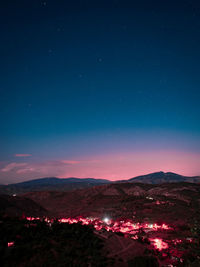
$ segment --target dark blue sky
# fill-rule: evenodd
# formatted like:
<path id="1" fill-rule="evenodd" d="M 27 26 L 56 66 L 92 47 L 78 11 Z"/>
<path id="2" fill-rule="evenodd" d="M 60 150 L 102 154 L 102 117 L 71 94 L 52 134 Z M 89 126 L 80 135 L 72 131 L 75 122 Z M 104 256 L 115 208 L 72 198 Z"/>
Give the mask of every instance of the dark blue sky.
<path id="1" fill-rule="evenodd" d="M 141 153 L 157 152 L 157 157 L 168 155 L 168 159 L 175 153 L 189 155 L 182 164 L 191 160 L 190 154 L 196 161 L 198 167 L 200 148 L 200 74 L 200 1 L 107 1 L 44 1 L 1 1 L 0 12 L 1 37 L 0 48 L 1 57 L 0 66 L 0 129 L 0 166 L 3 170 L 0 174 L 3 183 L 11 177 L 27 178 L 52 174 L 42 170 L 40 166 L 54 162 L 60 166 L 58 162 L 65 160 L 67 166 L 65 171 L 51 171 L 53 175 L 61 176 L 65 175 L 94 176 L 98 177 L 105 174 L 98 171 L 106 166 L 105 176 L 115 178 L 123 176 L 124 164 L 121 172 L 109 173 L 109 166 L 119 164 L 118 160 L 108 163 L 111 158 L 124 155 L 128 158 L 133 154 Z M 200 169 L 188 163 L 187 169 L 181 168 L 181 162 L 178 168 L 172 166 L 173 170 L 188 174 L 200 174 Z M 88 163 L 93 159 L 99 162 L 101 157 L 108 158 L 106 162 L 94 167 Z M 135 175 L 135 162 L 131 161 L 127 167 L 129 171 L 126 175 Z M 162 164 L 158 163 L 157 170 L 164 166 L 164 158 Z M 16 154 L 30 154 L 31 156 L 16 156 Z M 146 170 L 141 158 L 142 172 Z M 76 172 L 71 167 L 76 165 Z"/>

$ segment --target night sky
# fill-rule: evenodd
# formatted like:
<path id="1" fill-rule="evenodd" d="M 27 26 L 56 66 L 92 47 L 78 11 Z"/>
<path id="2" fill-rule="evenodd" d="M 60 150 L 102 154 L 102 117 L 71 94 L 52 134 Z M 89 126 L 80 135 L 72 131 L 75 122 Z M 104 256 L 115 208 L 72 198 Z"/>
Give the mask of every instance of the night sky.
<path id="1" fill-rule="evenodd" d="M 151 1 L 147 0 L 133 1 L 119 0 L 81 1 L 53 0 L 39 1 L 35 0 L 13 1 L 6 0 L 0 2 L 0 164 L 0 183 L 8 183 L 49 176 L 66 177 L 84 177 L 107 178 L 113 180 L 129 178 L 155 171 L 170 171 L 185 175 L 200 175 L 200 1 L 188 0 L 165 0 Z"/>

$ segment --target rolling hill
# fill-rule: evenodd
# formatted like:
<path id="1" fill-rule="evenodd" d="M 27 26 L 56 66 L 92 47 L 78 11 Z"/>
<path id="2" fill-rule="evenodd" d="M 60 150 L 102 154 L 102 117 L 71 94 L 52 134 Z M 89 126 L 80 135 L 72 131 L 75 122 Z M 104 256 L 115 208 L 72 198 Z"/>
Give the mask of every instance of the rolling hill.
<path id="1" fill-rule="evenodd" d="M 0 195 L 0 215 L 18 216 L 22 216 L 23 214 L 27 216 L 40 216 L 49 215 L 49 212 L 44 208 L 40 205 L 29 198 L 23 197 L 3 195 Z"/>
<path id="2" fill-rule="evenodd" d="M 104 179 L 82 178 L 73 178 L 75 177 L 67 178 L 62 178 L 62 179 L 54 177 L 46 177 L 48 178 L 43 178 L 17 183 L 16 184 L 2 185 L 0 187 L 0 194 L 19 194 L 27 192 L 36 191 L 67 191 L 84 188 L 111 183 L 111 181 Z"/>
<path id="3" fill-rule="evenodd" d="M 113 218 L 119 218 L 123 217 L 127 218 L 131 218 L 135 217 L 138 221 L 147 219 L 149 221 L 163 221 L 163 212 L 165 212 L 165 221 L 171 222 L 187 220 L 191 220 L 193 217 L 193 213 L 200 208 L 200 188 L 198 184 L 192 183 L 183 183 L 168 183 L 159 185 L 128 183 L 115 183 L 89 188 L 66 192 L 35 192 L 23 194 L 23 197 L 29 198 L 43 207 L 56 217 L 72 216 L 72 217 L 81 215 L 85 217 L 89 216 L 98 217 L 102 217 L 107 215 Z"/>

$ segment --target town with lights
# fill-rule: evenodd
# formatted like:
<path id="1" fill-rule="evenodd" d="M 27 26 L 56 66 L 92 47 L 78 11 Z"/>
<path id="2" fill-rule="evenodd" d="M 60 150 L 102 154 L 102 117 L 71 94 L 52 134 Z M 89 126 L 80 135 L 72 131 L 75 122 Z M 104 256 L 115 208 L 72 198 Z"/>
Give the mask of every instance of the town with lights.
<path id="1" fill-rule="evenodd" d="M 135 266 L 159 266 L 163 267 L 198 266 L 200 259 L 200 229 L 198 204 L 199 198 L 199 185 L 183 183 L 175 184 L 153 185 L 118 183 L 105 185 L 65 192 L 58 191 L 46 192 L 42 191 L 22 194 L 4 195 L 0 199 L 6 209 L 1 208 L 2 212 L 0 223 L 1 248 L 0 253 L 5 266 L 13 266 L 13 262 L 18 262 L 16 266 L 26 265 L 30 258 L 35 267 L 36 258 L 40 257 L 39 266 L 47 263 L 51 266 L 50 259 L 59 266 L 67 263 L 71 266 L 82 266 L 83 260 L 86 266 L 114 266 L 118 267 Z M 191 196 L 190 192 L 196 191 L 196 198 Z"/>

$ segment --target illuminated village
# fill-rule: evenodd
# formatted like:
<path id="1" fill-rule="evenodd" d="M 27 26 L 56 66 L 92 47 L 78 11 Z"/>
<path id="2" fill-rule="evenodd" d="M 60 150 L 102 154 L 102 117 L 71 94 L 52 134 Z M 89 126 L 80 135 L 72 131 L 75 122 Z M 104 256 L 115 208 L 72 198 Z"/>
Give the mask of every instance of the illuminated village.
<path id="1" fill-rule="evenodd" d="M 135 260 L 143 262 L 143 266 L 177 267 L 182 266 L 188 266 L 192 263 L 198 264 L 200 260 L 199 247 L 200 243 L 199 210 L 199 185 L 190 183 L 180 183 L 157 185 L 151 185 L 128 183 L 114 183 L 105 185 L 65 192 L 59 191 L 41 191 L 9 196 L 0 196 L 0 202 L 4 204 L 2 211 L 3 216 L 0 223 L 0 230 L 2 234 L 3 253 L 4 257 L 9 253 L 12 257 L 5 258 L 6 263 L 12 264 L 11 259 L 14 255 L 19 253 L 21 247 L 30 249 L 27 255 L 33 253 L 37 247 L 42 247 L 38 254 L 45 250 L 44 245 L 52 248 L 47 250 L 50 253 L 55 250 L 50 258 L 62 266 L 62 260 L 71 262 L 72 266 L 78 260 L 83 261 L 82 256 L 90 265 L 94 260 L 97 267 L 97 261 L 106 266 L 124 267 L 135 266 Z M 42 257 L 40 265 L 49 260 L 49 255 Z M 32 241 L 30 248 L 28 236 Z M 63 252 L 65 256 L 59 258 Z M 92 239 L 94 243 L 91 249 Z M 69 255 L 65 255 L 68 250 Z"/>
<path id="2" fill-rule="evenodd" d="M 52 219 L 45 217 L 42 218 L 38 217 L 27 217 L 23 219 L 26 227 L 37 227 L 37 223 L 41 221 L 51 228 L 55 221 L 61 224 L 76 224 L 83 225 L 92 226 L 95 234 L 103 240 L 108 240 L 114 234 L 118 241 L 123 243 L 122 239 L 123 240 L 129 240 L 130 244 L 133 241 L 135 246 L 137 243 L 145 244 L 145 247 L 155 255 L 159 256 L 160 266 L 179 266 L 184 260 L 184 256 L 185 252 L 183 249 L 182 244 L 186 245 L 186 246 L 196 242 L 195 238 L 187 237 L 183 239 L 173 238 L 169 238 L 171 235 L 175 237 L 178 230 L 171 226 L 164 223 L 160 225 L 156 223 L 141 223 L 135 222 L 131 220 L 124 220 L 120 219 L 116 220 L 112 220 L 111 218 L 107 217 L 101 218 L 103 219 L 89 217 L 85 218 L 80 216 L 75 218 L 68 218 Z M 9 241 L 7 245 L 10 249 L 15 246 L 15 241 Z M 127 250 L 127 244 L 124 248 L 124 250 Z M 117 239 L 123 237 L 120 241 Z"/>

